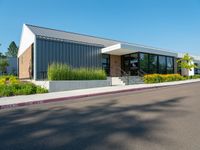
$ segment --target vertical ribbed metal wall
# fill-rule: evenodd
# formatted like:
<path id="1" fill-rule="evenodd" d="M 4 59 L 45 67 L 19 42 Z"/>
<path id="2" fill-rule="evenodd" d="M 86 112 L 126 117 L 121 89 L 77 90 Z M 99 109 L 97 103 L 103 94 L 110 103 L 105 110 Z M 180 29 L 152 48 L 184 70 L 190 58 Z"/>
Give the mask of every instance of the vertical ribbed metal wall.
<path id="1" fill-rule="evenodd" d="M 71 42 L 53 40 L 40 38 L 37 38 L 37 54 L 36 58 L 37 62 L 36 61 L 37 67 L 37 79 L 42 79 L 45 72 L 47 72 L 48 65 L 54 62 L 64 63 L 76 68 L 81 67 L 101 67 L 101 49 L 103 46 L 86 45 L 86 44 Z"/>

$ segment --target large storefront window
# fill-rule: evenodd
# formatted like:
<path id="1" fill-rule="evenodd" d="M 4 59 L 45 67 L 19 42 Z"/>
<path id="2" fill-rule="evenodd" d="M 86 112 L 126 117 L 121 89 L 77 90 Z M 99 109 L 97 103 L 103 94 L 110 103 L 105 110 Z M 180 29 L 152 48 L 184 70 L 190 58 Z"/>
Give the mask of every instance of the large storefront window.
<path id="1" fill-rule="evenodd" d="M 148 73 L 148 54 L 140 53 L 140 69 L 145 72 Z"/>
<path id="2" fill-rule="evenodd" d="M 102 54 L 102 68 L 105 70 L 107 75 L 109 76 L 110 74 L 110 56 L 107 54 Z"/>
<path id="3" fill-rule="evenodd" d="M 174 61 L 173 63 L 174 59 L 171 57 L 167 57 L 167 73 L 169 74 L 174 73 Z"/>
<path id="4" fill-rule="evenodd" d="M 164 56 L 159 56 L 159 73 L 162 74 L 166 74 L 166 57 Z"/>
<path id="5" fill-rule="evenodd" d="M 158 73 L 158 56 L 156 55 L 150 54 L 149 57 L 149 73 Z"/>
<path id="6" fill-rule="evenodd" d="M 122 57 L 122 69 L 128 73 L 129 73 L 132 75 L 138 75 L 138 72 L 139 70 L 144 72 L 148 74 L 161 73 L 159 74 L 174 73 L 174 57 L 158 55 L 154 54 L 142 53 L 132 53 L 134 54 L 130 54 L 124 55 Z"/>

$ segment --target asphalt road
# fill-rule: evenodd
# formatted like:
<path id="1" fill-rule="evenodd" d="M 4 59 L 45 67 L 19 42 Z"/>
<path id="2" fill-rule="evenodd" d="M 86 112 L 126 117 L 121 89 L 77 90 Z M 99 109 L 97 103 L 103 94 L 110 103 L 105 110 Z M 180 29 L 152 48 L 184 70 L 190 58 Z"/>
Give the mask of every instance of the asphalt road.
<path id="1" fill-rule="evenodd" d="M 9 110 L 0 110 L 0 150 L 200 150 L 200 83 L 195 83 L 156 89 L 134 92 L 130 92 L 85 98 L 69 101 L 30 106 Z"/>

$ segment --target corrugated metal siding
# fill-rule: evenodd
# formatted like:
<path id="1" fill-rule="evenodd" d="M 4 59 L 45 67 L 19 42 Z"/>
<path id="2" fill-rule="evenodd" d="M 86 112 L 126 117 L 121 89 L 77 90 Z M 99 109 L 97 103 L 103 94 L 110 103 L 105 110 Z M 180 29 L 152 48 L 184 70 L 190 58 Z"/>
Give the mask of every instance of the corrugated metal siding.
<path id="1" fill-rule="evenodd" d="M 101 67 L 101 47 L 94 46 L 75 43 L 65 42 L 60 41 L 37 38 L 37 59 L 36 57 L 37 63 L 37 79 L 41 79 L 43 78 L 42 71 L 43 73 L 47 72 L 48 65 L 54 62 L 64 63 L 76 68 L 81 67 Z"/>

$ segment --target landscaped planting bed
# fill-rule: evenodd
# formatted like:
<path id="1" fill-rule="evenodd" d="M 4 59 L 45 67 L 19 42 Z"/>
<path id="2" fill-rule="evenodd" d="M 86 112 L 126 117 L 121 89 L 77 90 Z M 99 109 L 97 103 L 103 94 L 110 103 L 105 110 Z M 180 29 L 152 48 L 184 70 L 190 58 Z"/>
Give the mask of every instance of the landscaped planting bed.
<path id="1" fill-rule="evenodd" d="M 23 95 L 27 95 L 39 93 L 46 93 L 49 91 L 39 86 L 34 85 L 33 83 L 27 82 L 21 82 L 21 81 L 16 78 L 18 77 L 12 76 L 1 76 L 0 79 L 0 97 L 7 96 Z"/>
<path id="2" fill-rule="evenodd" d="M 179 74 L 148 74 L 150 75 L 145 75 L 143 79 L 144 81 L 144 83 L 160 83 L 165 82 L 178 81 L 190 79 L 199 79 L 200 77 L 200 75 L 196 75 L 187 77 L 182 76 Z"/>

